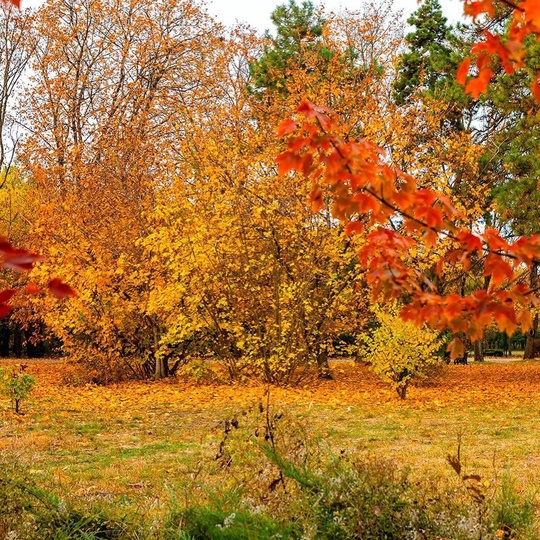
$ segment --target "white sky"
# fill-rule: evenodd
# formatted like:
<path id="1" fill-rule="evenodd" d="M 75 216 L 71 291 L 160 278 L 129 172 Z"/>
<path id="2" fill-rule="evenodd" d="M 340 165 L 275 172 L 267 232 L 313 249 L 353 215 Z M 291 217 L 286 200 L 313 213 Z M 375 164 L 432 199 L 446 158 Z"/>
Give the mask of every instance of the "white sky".
<path id="1" fill-rule="evenodd" d="M 227 25 L 233 25 L 236 21 L 245 22 L 262 31 L 273 28 L 269 16 L 277 5 L 287 3 L 288 0 L 206 0 L 209 13 L 216 16 L 219 21 Z M 311 0 L 316 5 L 322 4 L 329 10 L 337 11 L 340 6 L 350 9 L 359 9 L 364 2 L 363 0 Z M 463 11 L 463 0 L 440 0 L 447 18 L 452 22 L 461 19 Z M 405 18 L 418 7 L 418 2 L 414 0 L 394 0 L 396 9 L 404 9 Z M 298 4 L 302 0 L 297 0 Z"/>
<path id="2" fill-rule="evenodd" d="M 273 28 L 269 16 L 276 6 L 287 2 L 287 0 L 205 0 L 207 7 L 210 14 L 217 17 L 219 21 L 227 25 L 233 25 L 236 21 L 245 22 L 261 31 Z M 365 0 L 311 0 L 315 5 L 322 4 L 330 11 L 337 11 L 340 6 L 350 9 L 359 9 Z M 441 0 L 445 14 L 450 21 L 455 21 L 461 18 L 463 10 L 463 0 Z M 403 9 L 406 17 L 419 6 L 416 0 L 394 0 L 396 9 Z M 42 0 L 21 0 L 22 7 L 36 6 L 42 3 Z"/>

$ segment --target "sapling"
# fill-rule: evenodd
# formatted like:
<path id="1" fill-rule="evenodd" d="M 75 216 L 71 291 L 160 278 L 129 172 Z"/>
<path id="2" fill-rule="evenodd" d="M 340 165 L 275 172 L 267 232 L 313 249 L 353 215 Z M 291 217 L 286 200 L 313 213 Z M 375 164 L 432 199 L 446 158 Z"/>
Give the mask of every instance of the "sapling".
<path id="1" fill-rule="evenodd" d="M 0 393 L 10 399 L 14 412 L 18 414 L 20 413 L 20 406 L 22 401 L 28 398 L 35 383 L 35 378 L 26 373 L 21 368 L 18 372 L 12 369 L 4 369 L 0 368 Z"/>

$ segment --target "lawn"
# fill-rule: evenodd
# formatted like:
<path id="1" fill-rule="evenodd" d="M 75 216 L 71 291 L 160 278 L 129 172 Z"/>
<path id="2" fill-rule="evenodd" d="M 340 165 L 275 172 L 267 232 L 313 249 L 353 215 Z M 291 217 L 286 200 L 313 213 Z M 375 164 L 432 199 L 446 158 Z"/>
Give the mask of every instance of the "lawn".
<path id="1" fill-rule="evenodd" d="M 270 424 L 290 446 L 301 438 L 304 449 L 310 445 L 326 455 L 353 453 L 368 459 L 384 459 L 410 471 L 411 479 L 459 487 L 459 480 L 445 458 L 456 453 L 459 438 L 463 471 L 479 475 L 486 492 L 509 473 L 516 482 L 517 493 L 532 495 L 540 484 L 540 441 L 536 432 L 540 421 L 540 364 L 533 362 L 514 362 L 506 364 L 475 364 L 467 366 L 444 366 L 437 375 L 411 388 L 406 401 L 402 401 L 370 372 L 369 367 L 345 363 L 333 364 L 333 381 L 310 381 L 298 388 L 272 388 L 254 384 L 243 385 L 206 384 L 183 378 L 156 382 L 128 382 L 107 387 L 64 384 L 70 367 L 63 364 L 30 364 L 26 369 L 37 381 L 30 399 L 22 403 L 22 414 L 16 415 L 5 398 L 0 398 L 0 450 L 3 462 L 15 464 L 37 484 L 76 504 L 113 504 L 120 511 L 143 513 L 146 520 L 156 518 L 171 498 L 192 498 L 195 487 L 221 491 L 240 482 L 249 485 L 262 461 L 252 440 Z"/>

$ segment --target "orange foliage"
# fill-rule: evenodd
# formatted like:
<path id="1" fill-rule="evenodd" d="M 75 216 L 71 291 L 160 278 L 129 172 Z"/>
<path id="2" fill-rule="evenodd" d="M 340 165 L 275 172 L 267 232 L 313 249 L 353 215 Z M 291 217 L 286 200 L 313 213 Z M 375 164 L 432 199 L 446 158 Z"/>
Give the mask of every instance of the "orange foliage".
<path id="1" fill-rule="evenodd" d="M 528 305 L 540 306 L 537 290 L 521 282 L 527 269 L 538 263 L 540 255 L 540 236 L 534 236 L 509 243 L 493 228 L 478 233 L 466 226 L 467 217 L 455 209 L 450 200 L 441 190 L 420 188 L 412 177 L 390 164 L 382 149 L 363 139 L 352 141 L 340 134 L 347 132 L 329 109 L 303 101 L 297 109 L 298 118 L 285 120 L 278 128 L 278 134 L 288 138 L 288 148 L 276 158 L 281 173 L 295 171 L 310 179 L 312 186 L 310 200 L 314 211 L 322 210 L 325 191 L 330 198 L 333 216 L 346 222 L 346 231 L 350 234 L 361 232 L 366 225 L 373 228 L 359 254 L 360 261 L 367 269 L 367 282 L 372 286 L 375 298 L 389 299 L 406 296 L 409 300 L 402 313 L 406 319 L 420 323 L 427 322 L 435 328 L 468 333 L 473 340 L 481 338 L 484 326 L 494 320 L 501 331 L 512 333 L 519 321 L 526 332 L 530 326 L 530 318 L 524 311 Z M 472 45 L 471 54 L 475 59 L 477 75 L 467 80 L 472 58 L 466 58 L 458 69 L 457 79 L 475 99 L 485 92 L 494 74 L 492 58 L 497 56 L 507 74 L 524 67 L 524 39 L 528 34 L 540 36 L 540 1 L 526 0 L 518 3 L 503 2 L 513 8 L 508 41 L 486 30 L 484 34 L 485 40 Z M 468 271 L 473 258 L 483 258 L 486 287 L 466 295 L 451 294 L 441 295 L 434 284 L 412 262 L 411 252 L 436 247 L 444 242 L 452 242 L 453 248 L 437 266 L 437 275 L 441 276 L 445 265 L 461 266 Z M 465 13 L 475 18 L 482 15 L 495 16 L 495 7 L 492 0 L 465 0 Z M 533 79 L 531 92 L 540 99 L 539 73 Z M 463 345 L 455 338 L 448 347 L 455 357 Z"/>
<path id="2" fill-rule="evenodd" d="M 512 333 L 519 318 L 526 331 L 527 319 L 519 315 L 528 304 L 540 305 L 538 293 L 520 281 L 524 272 L 540 258 L 540 234 L 509 243 L 493 228 L 478 233 L 466 226 L 467 217 L 454 208 L 449 198 L 439 190 L 419 187 L 413 177 L 389 164 L 382 149 L 365 140 L 352 141 L 340 135 L 345 131 L 332 111 L 305 101 L 297 108 L 296 130 L 289 118 L 277 130 L 288 134 L 286 151 L 276 158 L 282 172 L 295 171 L 312 181 L 311 201 L 320 207 L 323 190 L 329 195 L 333 216 L 347 223 L 349 232 L 356 231 L 367 225 L 372 228 L 359 252 L 359 260 L 367 270 L 366 279 L 373 289 L 374 297 L 386 300 L 405 296 L 409 299 L 402 312 L 404 317 L 419 324 L 426 322 L 435 328 L 468 333 L 473 340 L 481 338 L 483 328 L 494 319 L 500 330 Z M 473 256 L 485 257 L 484 275 L 491 279 L 487 290 L 477 290 L 468 295 L 440 294 L 432 281 L 411 262 L 411 252 L 421 249 L 431 249 L 449 240 L 453 247 L 444 260 L 445 265 L 468 267 Z M 461 347 L 459 340 L 453 340 L 451 353 L 456 356 Z M 440 264 L 436 271 L 440 277 L 444 265 Z"/>
<path id="3" fill-rule="evenodd" d="M 458 82 L 465 84 L 465 90 L 475 98 L 485 92 L 494 75 L 492 58 L 498 58 L 505 72 L 511 74 L 524 67 L 525 49 L 523 42 L 527 35 L 532 35 L 538 38 L 540 34 L 540 2 L 536 0 L 524 0 L 520 2 L 504 1 L 504 5 L 512 8 L 508 39 L 503 41 L 499 35 L 494 35 L 488 30 L 484 31 L 484 40 L 474 44 L 471 50 L 471 54 L 476 56 L 476 63 L 477 73 L 466 82 L 466 78 L 471 62 L 470 58 L 465 59 L 458 70 Z M 464 0 L 465 6 L 465 13 L 475 18 L 485 15 L 492 18 L 495 14 L 495 6 L 493 0 Z M 539 100 L 538 80 L 540 73 L 532 75 L 531 92 Z"/>
<path id="4" fill-rule="evenodd" d="M 62 364 L 29 364 L 25 371 L 37 379 L 32 395 L 34 406 L 45 414 L 55 412 L 73 413 L 95 411 L 105 415 L 112 414 L 128 417 L 164 406 L 172 406 L 186 412 L 204 410 L 220 411 L 231 406 L 240 407 L 251 404 L 262 398 L 268 389 L 267 385 L 251 384 L 242 388 L 241 393 L 236 386 L 216 384 L 196 384 L 189 380 L 179 380 L 173 383 L 160 381 L 144 382 L 130 381 L 105 387 L 93 385 L 69 386 L 62 383 L 67 367 Z M 421 407 L 433 408 L 463 406 L 481 407 L 495 403 L 504 403 L 506 407 L 519 407 L 537 403 L 537 397 L 540 390 L 540 366 L 533 364 L 511 363 L 505 364 L 476 364 L 468 366 L 445 366 L 439 375 L 432 378 L 429 383 L 417 385 L 411 390 L 405 406 L 414 408 Z M 385 404 L 403 404 L 395 392 L 366 366 L 344 363 L 333 365 L 334 380 L 319 380 L 309 381 L 302 387 L 289 388 L 271 387 L 271 398 L 274 402 L 305 408 L 316 405 L 335 407 L 361 406 L 374 407 Z M 25 421 L 33 421 L 29 415 Z"/>

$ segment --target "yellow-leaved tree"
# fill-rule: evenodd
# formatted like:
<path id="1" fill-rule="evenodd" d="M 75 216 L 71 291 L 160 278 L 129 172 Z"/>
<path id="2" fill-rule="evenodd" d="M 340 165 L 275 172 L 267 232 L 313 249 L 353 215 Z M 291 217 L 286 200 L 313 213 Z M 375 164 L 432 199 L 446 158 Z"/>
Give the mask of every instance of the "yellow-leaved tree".
<path id="1" fill-rule="evenodd" d="M 383 307 L 379 305 L 373 306 L 373 312 L 376 318 L 376 328 L 364 337 L 363 359 L 370 363 L 374 372 L 391 385 L 396 391 L 401 399 L 405 399 L 408 387 L 413 379 L 427 376 L 432 368 L 441 359 L 435 354 L 442 344 L 437 332 L 425 327 L 420 327 L 410 322 L 404 321 L 399 315 L 399 306 L 395 303 Z"/>
<path id="2" fill-rule="evenodd" d="M 60 268 L 67 281 L 80 293 L 76 299 L 59 305 L 43 298 L 45 321 L 62 340 L 66 352 L 95 372 L 96 380 L 105 381 L 125 375 L 167 375 L 168 367 L 156 357 L 162 327 L 159 320 L 146 312 L 150 289 L 149 264 L 139 240 L 151 233 L 145 215 L 153 209 L 158 190 L 171 183 L 176 165 L 172 147 L 179 135 L 172 126 L 182 125 L 199 100 L 210 98 L 207 89 L 212 87 L 208 70 L 220 45 L 220 28 L 203 10 L 186 0 L 74 0 L 55 0 L 47 3 L 36 12 L 30 37 L 37 44 L 33 60 L 33 73 L 21 112 L 29 129 L 23 148 L 23 162 L 33 182 L 37 213 L 32 232 L 34 245 L 47 261 L 34 271 L 33 278 L 39 282 L 53 268 Z"/>
<path id="3" fill-rule="evenodd" d="M 144 242 L 150 259 L 161 262 L 153 270 L 150 308 L 153 315 L 165 317 L 167 330 L 162 339 L 163 353 L 197 343 L 199 353 L 204 352 L 223 363 L 232 379 L 254 374 L 279 385 L 296 382 L 310 366 L 317 366 L 320 376 L 328 376 L 328 353 L 345 329 L 355 331 L 365 310 L 365 295 L 354 286 L 361 272 L 355 258 L 355 240 L 347 239 L 342 228 L 330 215 L 320 216 L 312 213 L 309 203 L 309 187 L 300 177 L 279 175 L 273 159 L 280 146 L 273 129 L 283 108 L 281 99 L 264 100 L 246 91 L 251 79 L 248 71 L 249 61 L 260 42 L 252 36 L 240 33 L 223 43 L 223 53 L 229 55 L 229 71 L 215 74 L 217 86 L 223 98 L 195 111 L 191 122 L 183 126 L 190 136 L 177 144 L 179 166 L 173 186 L 161 192 L 154 214 L 153 231 Z"/>

